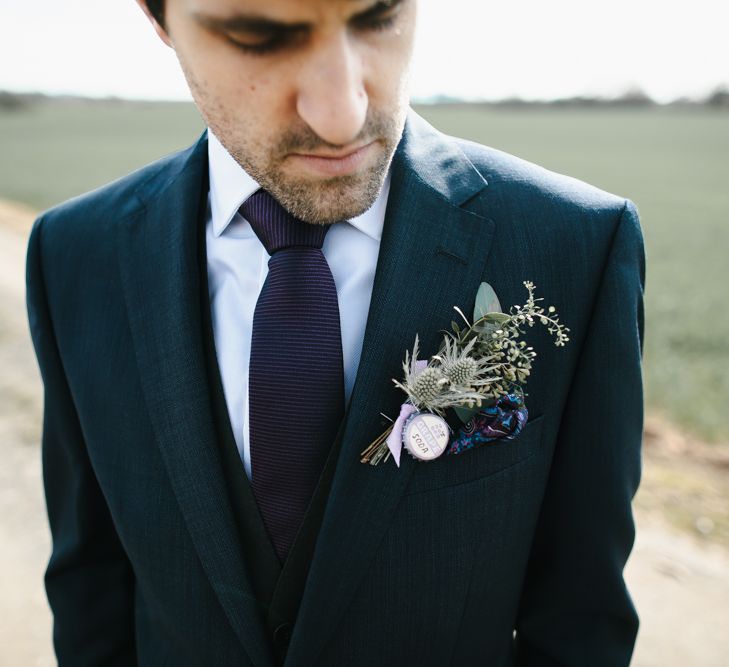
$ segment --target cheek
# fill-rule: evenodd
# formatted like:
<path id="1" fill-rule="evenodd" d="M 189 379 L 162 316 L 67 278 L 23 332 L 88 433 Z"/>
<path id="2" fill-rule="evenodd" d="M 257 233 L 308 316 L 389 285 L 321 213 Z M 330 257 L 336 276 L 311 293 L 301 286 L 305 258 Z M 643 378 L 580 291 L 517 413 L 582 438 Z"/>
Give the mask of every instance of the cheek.
<path id="1" fill-rule="evenodd" d="M 412 35 L 408 33 L 399 35 L 388 47 L 369 50 L 366 63 L 365 74 L 371 99 L 374 103 L 379 100 L 383 104 L 401 102 L 403 97 L 407 96 L 409 88 L 410 71 L 413 43 Z"/>
<path id="2" fill-rule="evenodd" d="M 371 104 L 383 107 L 393 108 L 401 104 L 408 91 L 408 81 L 407 60 L 397 61 L 393 59 L 379 59 L 374 64 L 368 75 L 369 84 L 367 86 Z"/>
<path id="3" fill-rule="evenodd" d="M 229 116 L 237 121 L 240 126 L 244 127 L 251 140 L 268 143 L 288 127 L 292 126 L 295 122 L 295 106 L 291 103 L 282 86 L 275 77 L 263 76 L 253 79 L 240 79 L 234 82 L 232 90 L 228 90 L 230 103 L 228 107 Z"/>
<path id="4" fill-rule="evenodd" d="M 275 124 L 292 106 L 287 90 L 285 77 L 253 66 L 246 61 L 233 57 L 216 67 L 211 76 L 211 84 L 215 89 L 218 98 L 224 100 L 229 113 L 234 116 L 256 116 L 270 119 L 271 124 Z"/>
<path id="5" fill-rule="evenodd" d="M 186 35 L 189 39 L 179 40 L 176 49 L 178 58 L 192 89 L 193 85 L 201 98 L 199 102 L 207 106 L 213 104 L 234 113 L 236 109 L 244 108 L 248 103 L 253 101 L 269 87 L 267 77 L 261 75 L 251 63 L 245 62 L 237 51 L 222 40 L 197 30 L 194 35 Z"/>
<path id="6" fill-rule="evenodd" d="M 296 125 L 296 119 L 281 103 L 280 94 L 274 82 L 268 83 L 263 80 L 252 82 L 236 80 L 222 87 L 220 82 L 215 80 L 216 93 L 200 103 L 207 106 L 207 123 L 219 137 L 229 140 L 229 145 L 262 168 L 271 160 L 270 150 L 280 142 L 281 136 L 288 130 Z"/>
<path id="7" fill-rule="evenodd" d="M 254 132 L 256 137 L 263 138 L 270 133 L 270 128 L 281 122 L 282 107 L 280 101 L 281 96 L 274 82 L 267 77 L 249 77 L 234 61 L 223 63 L 219 60 L 208 57 L 206 59 L 195 63 L 195 67 L 191 72 L 187 67 L 186 75 L 196 103 L 208 124 L 212 126 L 225 126 L 227 132 L 237 135 Z"/>

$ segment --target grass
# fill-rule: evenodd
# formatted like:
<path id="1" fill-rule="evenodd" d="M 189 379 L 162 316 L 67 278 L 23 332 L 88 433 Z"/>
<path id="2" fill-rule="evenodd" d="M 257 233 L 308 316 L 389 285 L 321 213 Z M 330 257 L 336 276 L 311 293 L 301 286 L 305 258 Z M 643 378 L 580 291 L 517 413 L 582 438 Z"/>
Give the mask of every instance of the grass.
<path id="1" fill-rule="evenodd" d="M 0 112 L 0 197 L 22 202 L 42 210 L 68 198 L 104 184 L 155 159 L 192 143 L 205 127 L 195 108 L 190 104 L 121 102 L 113 103 L 68 101 L 55 103 L 41 103 L 19 112 Z"/>
<path id="2" fill-rule="evenodd" d="M 727 255 L 729 248 L 729 113 L 719 110 L 676 108 L 571 110 L 552 108 L 499 109 L 430 107 L 418 110 L 443 131 L 485 143 L 632 199 L 638 205 L 645 237 L 647 261 L 646 296 L 645 385 L 647 407 L 710 442 L 729 442 L 729 311 L 726 307 Z M 96 103 L 43 104 L 21 112 L 0 112 L 0 196 L 43 208 L 106 182 L 160 156 L 190 144 L 204 127 L 194 107 L 183 104 Z"/>

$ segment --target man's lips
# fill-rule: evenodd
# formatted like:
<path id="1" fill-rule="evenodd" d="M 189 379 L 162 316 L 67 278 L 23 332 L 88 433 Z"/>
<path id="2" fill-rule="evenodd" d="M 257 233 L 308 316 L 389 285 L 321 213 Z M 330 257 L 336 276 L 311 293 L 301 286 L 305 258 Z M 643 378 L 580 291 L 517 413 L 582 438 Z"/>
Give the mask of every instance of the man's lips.
<path id="1" fill-rule="evenodd" d="M 358 171 L 370 155 L 376 142 L 373 141 L 365 145 L 338 153 L 291 153 L 287 157 L 300 167 L 318 174 L 331 177 L 347 175 Z"/>

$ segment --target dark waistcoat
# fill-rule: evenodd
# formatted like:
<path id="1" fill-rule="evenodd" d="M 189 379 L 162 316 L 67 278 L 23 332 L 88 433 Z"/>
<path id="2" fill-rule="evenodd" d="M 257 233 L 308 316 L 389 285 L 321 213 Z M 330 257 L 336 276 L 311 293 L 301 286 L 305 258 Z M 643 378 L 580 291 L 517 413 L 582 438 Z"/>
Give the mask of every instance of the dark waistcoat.
<path id="1" fill-rule="evenodd" d="M 205 232 L 206 206 L 202 206 L 198 235 L 198 249 L 202 322 L 208 383 L 211 389 L 211 405 L 229 498 L 236 521 L 244 557 L 251 568 L 253 589 L 258 600 L 262 621 L 268 629 L 274 651 L 282 664 L 303 593 L 306 580 L 337 460 L 343 423 L 331 448 L 321 475 L 293 545 L 284 563 L 280 563 L 266 530 L 233 435 L 216 355 L 208 288 Z"/>

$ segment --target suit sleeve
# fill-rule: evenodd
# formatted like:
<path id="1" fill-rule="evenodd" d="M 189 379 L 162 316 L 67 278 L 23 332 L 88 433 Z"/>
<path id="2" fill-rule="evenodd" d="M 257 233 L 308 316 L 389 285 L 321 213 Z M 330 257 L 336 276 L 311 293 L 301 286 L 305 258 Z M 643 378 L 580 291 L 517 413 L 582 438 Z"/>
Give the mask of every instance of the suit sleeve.
<path id="1" fill-rule="evenodd" d="M 136 665 L 134 638 L 134 582 L 131 567 L 119 540 L 87 454 L 82 431 L 57 347 L 47 301 L 42 262 L 42 216 L 34 223 L 29 239 L 26 268 L 27 309 L 31 334 L 44 386 L 44 410 L 41 448 L 45 497 L 52 538 L 52 551 L 45 574 L 46 593 L 54 616 L 53 639 L 59 666 Z"/>
<path id="2" fill-rule="evenodd" d="M 643 421 L 642 363 L 644 330 L 645 251 L 638 215 L 634 204 L 627 199 L 615 231 L 561 421 L 552 466 L 530 556 L 516 626 L 515 647 L 520 667 L 575 666 L 616 667 L 629 665 L 640 621 L 623 578 L 623 569 L 634 543 L 635 529 L 631 503 L 640 482 Z"/>

